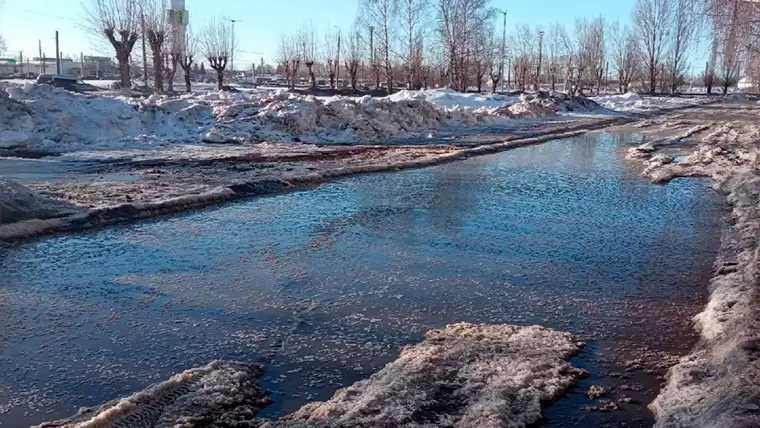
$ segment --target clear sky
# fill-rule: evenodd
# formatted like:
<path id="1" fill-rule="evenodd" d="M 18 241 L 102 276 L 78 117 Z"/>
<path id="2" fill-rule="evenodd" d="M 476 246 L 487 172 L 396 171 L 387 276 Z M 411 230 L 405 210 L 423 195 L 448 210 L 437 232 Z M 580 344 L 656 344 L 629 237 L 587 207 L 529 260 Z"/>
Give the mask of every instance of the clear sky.
<path id="1" fill-rule="evenodd" d="M 259 62 L 262 57 L 269 63 L 273 62 L 280 34 L 295 31 L 305 20 L 311 20 L 320 31 L 335 26 L 347 30 L 353 23 L 357 8 L 357 0 L 186 0 L 186 6 L 190 13 L 191 26 L 199 27 L 212 16 L 227 16 L 241 21 L 235 25 L 239 50 L 235 57 L 236 68 L 241 68 L 243 63 Z M 113 52 L 104 50 L 103 42 L 83 29 L 83 0 L 0 0 L 0 32 L 6 40 L 8 47 L 7 56 L 18 56 L 18 51 L 23 50 L 25 56 L 37 56 L 39 39 L 47 56 L 54 56 L 55 48 L 54 35 L 56 29 L 60 31 L 61 50 L 65 55 L 78 56 L 81 51 L 87 54 L 105 54 L 112 56 Z M 546 24 L 557 21 L 571 25 L 576 16 L 596 17 L 600 14 L 610 20 L 618 19 L 627 22 L 634 0 L 492 0 L 493 6 L 508 10 L 508 28 L 517 24 Z"/>

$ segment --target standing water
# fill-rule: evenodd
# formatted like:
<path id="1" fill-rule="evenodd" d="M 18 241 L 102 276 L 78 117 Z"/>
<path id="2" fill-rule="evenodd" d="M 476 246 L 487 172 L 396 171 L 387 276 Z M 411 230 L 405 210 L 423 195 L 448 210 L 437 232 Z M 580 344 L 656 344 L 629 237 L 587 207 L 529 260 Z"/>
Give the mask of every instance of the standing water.
<path id="1" fill-rule="evenodd" d="M 81 406 L 93 406 L 143 388 L 174 373 L 218 359 L 267 363 L 262 386 L 272 390 L 274 402 L 262 416 L 278 416 L 294 410 L 308 401 L 328 399 L 336 389 L 366 377 L 397 357 L 399 345 L 421 342 L 425 331 L 454 322 L 537 324 L 583 335 L 587 348 L 573 363 L 589 370 L 591 376 L 547 412 L 546 426 L 558 427 L 607 420 L 636 420 L 640 426 L 652 425 L 645 406 L 656 393 L 661 372 L 694 344 L 689 318 L 700 310 L 719 239 L 722 204 L 703 179 L 677 180 L 667 186 L 651 185 L 624 158 L 625 147 L 640 142 L 636 135 L 604 134 L 557 141 L 425 169 L 354 177 L 322 185 L 316 189 L 241 202 L 214 209 L 85 234 L 57 236 L 0 250 L 0 426 L 21 426 L 71 415 Z M 583 394 L 592 383 L 613 387 L 621 410 L 609 414 L 589 413 L 583 407 L 597 405 Z"/>

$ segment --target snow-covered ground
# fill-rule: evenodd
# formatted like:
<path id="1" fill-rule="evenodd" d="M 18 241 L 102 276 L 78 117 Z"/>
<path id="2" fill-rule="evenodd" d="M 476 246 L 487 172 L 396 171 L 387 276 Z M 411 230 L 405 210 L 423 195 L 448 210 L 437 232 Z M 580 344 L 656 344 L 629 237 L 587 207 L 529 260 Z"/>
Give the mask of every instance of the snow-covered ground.
<path id="1" fill-rule="evenodd" d="M 713 178 L 713 188 L 726 197 L 731 210 L 722 238 L 721 248 L 710 285 L 710 299 L 704 310 L 694 318 L 701 340 L 691 353 L 670 369 L 665 387 L 650 407 L 656 415 L 658 428 L 714 427 L 760 427 L 760 399 L 758 395 L 760 326 L 760 291 L 757 280 L 757 267 L 760 262 L 760 248 L 757 238 L 760 233 L 760 178 L 758 172 L 760 125 L 760 110 L 755 103 L 734 103 L 711 109 L 695 108 L 668 119 L 648 121 L 641 128 L 647 132 L 665 132 L 666 137 L 647 142 L 629 152 L 629 157 L 643 160 L 647 168 L 643 173 L 654 181 L 664 183 L 678 177 L 700 176 Z"/>
<path id="2" fill-rule="evenodd" d="M 176 375 L 171 379 L 128 397 L 110 402 L 97 409 L 85 410 L 73 418 L 43 425 L 50 428 L 80 428 L 92 426 L 125 426 L 145 428 L 158 428 L 182 426 L 233 426 L 281 428 L 300 427 L 422 427 L 443 426 L 497 428 L 507 426 L 517 428 L 530 426 L 541 418 L 541 404 L 559 396 L 572 386 L 586 371 L 570 366 L 568 359 L 579 352 L 583 344 L 570 334 L 535 326 L 483 325 L 461 323 L 428 332 L 423 343 L 403 349 L 398 359 L 367 379 L 340 390 L 328 401 L 307 404 L 296 412 L 279 420 L 251 420 L 251 416 L 269 403 L 258 387 L 258 378 L 263 372 L 260 368 L 239 363 L 217 362 Z"/>

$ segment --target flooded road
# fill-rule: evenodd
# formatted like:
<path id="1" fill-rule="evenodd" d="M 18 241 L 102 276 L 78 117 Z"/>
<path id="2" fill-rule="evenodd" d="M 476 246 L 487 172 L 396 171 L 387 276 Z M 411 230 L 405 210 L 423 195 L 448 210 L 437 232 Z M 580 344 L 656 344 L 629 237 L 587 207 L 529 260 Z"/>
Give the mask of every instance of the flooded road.
<path id="1" fill-rule="evenodd" d="M 0 251 L 0 426 L 15 427 L 71 415 L 81 406 L 92 406 L 142 388 L 175 373 L 219 358 L 268 364 L 262 387 L 272 389 L 274 402 L 262 416 L 275 416 L 290 412 L 308 401 L 329 398 L 336 389 L 366 377 L 396 357 L 399 346 L 419 342 L 427 330 L 457 321 L 542 325 L 583 335 L 589 340 L 585 352 L 574 362 L 592 373 L 569 397 L 547 410 L 546 426 L 571 426 L 577 422 L 638 420 L 629 426 L 652 426 L 645 406 L 655 393 L 662 369 L 693 346 L 690 317 L 705 303 L 705 288 L 719 242 L 722 202 L 703 179 L 677 180 L 667 186 L 651 185 L 624 158 L 624 148 L 640 142 L 636 136 L 604 134 L 552 142 L 426 169 L 352 177 L 305 191 L 252 200 L 211 210 L 78 235 L 57 236 Z M 582 408 L 595 404 L 583 394 L 592 383 L 614 387 L 612 399 L 631 398 L 617 413 L 589 413 Z"/>

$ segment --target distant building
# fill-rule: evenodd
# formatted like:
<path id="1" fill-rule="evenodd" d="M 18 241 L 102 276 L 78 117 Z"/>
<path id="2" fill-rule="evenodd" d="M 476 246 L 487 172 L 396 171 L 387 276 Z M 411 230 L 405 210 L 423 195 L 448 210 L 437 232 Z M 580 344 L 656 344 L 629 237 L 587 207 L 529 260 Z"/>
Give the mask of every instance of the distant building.
<path id="1" fill-rule="evenodd" d="M 737 88 L 740 90 L 752 90 L 757 89 L 758 85 L 755 81 L 755 80 L 748 76 L 739 80 L 737 84 Z"/>

